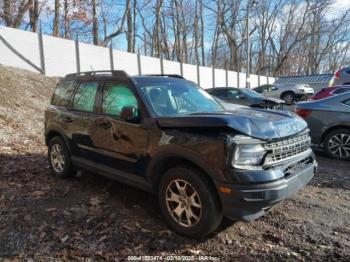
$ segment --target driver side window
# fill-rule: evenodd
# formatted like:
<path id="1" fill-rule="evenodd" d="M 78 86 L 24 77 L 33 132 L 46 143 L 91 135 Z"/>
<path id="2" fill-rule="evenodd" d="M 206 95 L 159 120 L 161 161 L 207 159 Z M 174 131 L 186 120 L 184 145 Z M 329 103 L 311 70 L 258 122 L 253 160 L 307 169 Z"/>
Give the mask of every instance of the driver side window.
<path id="1" fill-rule="evenodd" d="M 112 115 L 118 117 L 120 117 L 122 109 L 127 106 L 131 106 L 136 108 L 138 113 L 138 103 L 136 98 L 134 94 L 126 84 L 111 83 L 107 83 L 104 87 L 103 91 L 102 104 L 102 113 Z"/>

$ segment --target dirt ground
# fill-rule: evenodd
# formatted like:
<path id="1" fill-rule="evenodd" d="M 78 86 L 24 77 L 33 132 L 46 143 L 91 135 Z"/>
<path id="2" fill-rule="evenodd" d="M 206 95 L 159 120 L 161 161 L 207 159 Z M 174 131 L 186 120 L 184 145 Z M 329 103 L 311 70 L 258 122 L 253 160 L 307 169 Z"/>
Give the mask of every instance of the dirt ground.
<path id="1" fill-rule="evenodd" d="M 161 216 L 155 197 L 141 191 L 90 173 L 80 173 L 77 177 L 65 180 L 56 178 L 50 175 L 42 135 L 42 112 L 45 107 L 56 79 L 48 78 L 25 71 L 0 66 L 0 261 L 4 258 L 46 260 L 53 259 L 80 260 L 88 257 L 97 260 L 118 260 L 136 259 L 128 256 L 161 256 L 175 260 L 182 259 L 231 261 L 236 260 L 253 261 L 257 260 L 294 261 L 299 260 L 350 261 L 350 162 L 335 161 L 318 154 L 319 171 L 309 185 L 293 196 L 283 201 L 263 217 L 252 223 L 224 223 L 219 230 L 206 239 L 199 241 L 179 236 L 168 228 Z"/>

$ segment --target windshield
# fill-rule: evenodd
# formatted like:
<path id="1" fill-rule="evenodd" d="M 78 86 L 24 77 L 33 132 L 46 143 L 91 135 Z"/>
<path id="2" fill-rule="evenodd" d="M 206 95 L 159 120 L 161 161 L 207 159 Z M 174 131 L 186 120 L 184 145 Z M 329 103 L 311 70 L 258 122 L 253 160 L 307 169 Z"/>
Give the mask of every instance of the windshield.
<path id="1" fill-rule="evenodd" d="M 157 116 L 178 116 L 192 114 L 196 113 L 213 112 L 223 111 L 224 109 L 215 99 L 206 92 L 195 85 L 190 83 L 186 84 L 182 83 L 155 83 L 141 86 L 140 88 Z"/>
<path id="2" fill-rule="evenodd" d="M 259 98 L 263 97 L 263 96 L 256 92 L 252 90 L 245 88 L 241 88 L 240 90 L 245 94 L 250 97 L 254 97 Z"/>

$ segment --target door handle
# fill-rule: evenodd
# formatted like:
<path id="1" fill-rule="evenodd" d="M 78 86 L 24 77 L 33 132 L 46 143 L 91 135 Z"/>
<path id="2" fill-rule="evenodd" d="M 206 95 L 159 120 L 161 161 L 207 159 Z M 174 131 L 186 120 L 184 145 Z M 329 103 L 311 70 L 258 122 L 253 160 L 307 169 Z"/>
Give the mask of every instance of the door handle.
<path id="1" fill-rule="evenodd" d="M 67 116 L 63 118 L 63 121 L 67 123 L 69 123 L 73 121 L 73 119 L 71 117 Z"/>
<path id="2" fill-rule="evenodd" d="M 107 122 L 103 122 L 99 124 L 100 127 L 104 129 L 108 129 L 112 126 L 111 125 L 110 123 L 106 121 Z"/>

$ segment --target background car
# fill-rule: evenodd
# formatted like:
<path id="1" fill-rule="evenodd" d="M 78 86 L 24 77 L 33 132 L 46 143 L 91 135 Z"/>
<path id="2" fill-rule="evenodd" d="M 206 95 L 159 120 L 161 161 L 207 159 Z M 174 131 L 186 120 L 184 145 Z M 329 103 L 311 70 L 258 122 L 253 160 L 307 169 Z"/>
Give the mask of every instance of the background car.
<path id="1" fill-rule="evenodd" d="M 350 92 L 333 96 L 327 98 L 315 101 L 297 103 L 295 111 L 300 116 L 307 122 L 310 129 L 310 134 L 313 144 L 320 146 L 324 149 L 325 153 L 330 157 L 337 159 L 350 160 Z"/>
<path id="2" fill-rule="evenodd" d="M 281 99 L 285 101 L 287 105 L 291 105 L 298 101 L 302 100 L 306 100 L 311 96 L 314 94 L 314 89 L 308 85 L 306 84 L 290 84 L 272 85 L 266 84 L 268 85 L 263 85 L 252 89 L 258 93 L 262 94 L 266 97 L 271 98 L 277 98 Z"/>
<path id="3" fill-rule="evenodd" d="M 337 71 L 336 71 L 333 77 L 330 81 L 329 83 L 329 87 L 332 87 L 340 85 L 350 85 L 350 67 L 346 67 L 341 69 Z"/>
<path id="4" fill-rule="evenodd" d="M 284 101 L 279 99 L 267 98 L 259 94 L 252 90 L 245 88 L 223 87 L 217 87 L 219 88 L 205 89 L 208 93 L 222 100 L 227 103 L 233 103 L 253 107 L 257 108 L 272 109 L 283 109 Z"/>
<path id="5" fill-rule="evenodd" d="M 331 96 L 348 92 L 350 92 L 350 85 L 345 85 L 341 86 L 329 87 L 321 89 L 318 93 L 311 97 L 310 100 L 317 100 L 325 98 Z"/>

